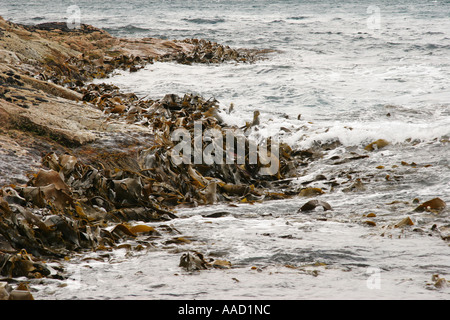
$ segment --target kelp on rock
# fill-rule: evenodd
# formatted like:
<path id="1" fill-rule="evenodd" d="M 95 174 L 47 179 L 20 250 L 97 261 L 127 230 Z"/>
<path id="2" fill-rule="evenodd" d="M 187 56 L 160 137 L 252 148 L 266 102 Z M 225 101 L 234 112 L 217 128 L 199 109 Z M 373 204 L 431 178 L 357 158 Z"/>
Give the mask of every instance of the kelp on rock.
<path id="1" fill-rule="evenodd" d="M 238 202 L 249 203 L 266 199 L 279 199 L 298 194 L 298 190 L 289 186 L 289 178 L 295 176 L 297 166 L 309 160 L 301 153 L 282 143 L 276 153 L 268 142 L 265 154 L 257 153 L 257 162 L 251 160 L 253 143 L 245 133 L 258 125 L 257 111 L 253 122 L 247 124 L 243 132 L 229 126 L 221 119 L 218 101 L 191 94 L 180 96 L 168 94 L 162 99 L 139 99 L 134 93 L 123 93 L 115 86 L 104 84 L 86 84 L 94 78 L 104 78 L 117 69 L 136 71 L 152 61 L 174 61 L 181 64 L 234 62 L 241 63 L 252 63 L 270 51 L 235 49 L 205 40 L 189 39 L 181 41 L 166 41 L 154 39 L 129 40 L 117 39 L 98 29 L 83 25 L 79 31 L 65 30 L 61 24 L 55 23 L 24 27 L 0 20 L 17 42 L 7 43 L 12 51 L 25 35 L 40 59 L 32 67 L 27 65 L 19 67 L 14 72 L 4 65 L 4 81 L 0 81 L 5 87 L 0 97 L 9 103 L 6 114 L 29 98 L 15 94 L 27 91 L 26 83 L 15 79 L 26 80 L 36 93 L 45 92 L 45 98 L 33 99 L 33 108 L 55 96 L 59 97 L 57 108 L 61 107 L 65 99 L 82 108 L 80 101 L 96 108 L 106 115 L 105 125 L 119 122 L 133 128 L 146 128 L 136 133 L 137 139 L 131 141 L 129 134 L 121 136 L 121 131 L 100 131 L 77 143 L 65 144 L 53 135 L 45 135 L 45 130 L 33 130 L 35 124 L 30 122 L 29 134 L 54 142 L 58 147 L 42 155 L 42 168 L 30 176 L 26 185 L 8 185 L 0 189 L 0 275 L 6 277 L 60 277 L 46 268 L 45 259 L 61 259 L 73 253 L 88 250 L 110 250 L 118 246 L 124 239 L 135 238 L 142 234 L 155 238 L 172 232 L 173 228 L 157 228 L 137 223 L 169 221 L 177 217 L 175 211 L 177 207 L 205 205 L 221 202 Z M 199 122 L 203 133 L 212 128 L 223 138 L 222 143 L 214 146 L 216 152 L 222 154 L 214 163 L 176 163 L 172 155 L 176 142 L 171 139 L 175 131 L 181 129 L 188 133 L 190 145 L 198 144 L 194 133 Z M 245 149 L 241 161 L 227 162 L 226 136 L 231 129 L 239 133 L 232 137 L 234 145 L 239 140 Z M 269 174 L 261 174 L 261 169 L 266 168 L 268 156 L 275 164 L 277 169 Z M 202 150 L 210 148 L 214 142 L 205 138 L 197 146 Z M 95 138 L 95 134 L 107 137 L 100 142 Z M 71 49 L 64 47 L 60 43 L 68 43 Z M 142 137 L 144 130 L 149 136 Z"/>
<path id="2" fill-rule="evenodd" d="M 29 257 L 63 257 L 71 252 L 85 249 L 96 250 L 115 246 L 121 239 L 120 233 L 108 231 L 107 227 L 113 224 L 123 225 L 126 221 L 159 221 L 170 220 L 176 217 L 172 209 L 180 205 L 191 205 L 208 204 L 221 201 L 252 201 L 273 198 L 274 193 L 265 188 L 270 186 L 270 182 L 277 179 L 278 173 L 274 176 L 260 176 L 252 165 L 222 164 L 206 165 L 175 165 L 170 156 L 170 149 L 174 146 L 168 135 L 182 112 L 188 122 L 192 120 L 188 118 L 203 118 L 202 110 L 212 108 L 211 103 L 196 97 L 196 111 L 181 108 L 177 111 L 164 107 L 164 102 L 158 106 L 168 113 L 173 114 L 174 119 L 168 118 L 154 117 L 155 146 L 140 151 L 137 161 L 141 166 L 141 170 L 137 171 L 115 168 L 102 168 L 100 160 L 97 164 L 87 165 L 80 162 L 72 155 L 50 153 L 43 158 L 43 168 L 30 179 L 26 186 L 9 186 L 1 189 L 0 243 L 2 250 L 2 262 L 1 274 L 5 276 L 32 276 L 49 274 L 44 265 Z M 209 118 L 207 122 L 211 125 L 218 125 L 216 120 Z M 27 260 L 20 254 L 20 250 L 27 252 Z M 285 163 L 292 160 L 281 158 L 280 163 Z M 190 128 L 191 124 L 187 122 L 184 128 Z M 186 102 L 187 96 L 179 102 Z M 134 234 L 130 231 L 124 235 Z"/>
<path id="3" fill-rule="evenodd" d="M 183 97 L 168 95 L 159 100 L 147 100 L 137 99 L 133 96 L 120 96 L 116 87 L 100 86 L 104 90 L 98 93 L 97 86 L 92 85 L 91 89 L 84 93 L 84 99 L 105 110 L 118 102 L 126 106 L 122 113 L 113 113 L 118 118 L 133 119 L 133 123 L 148 127 L 153 133 L 152 146 L 144 148 L 136 153 L 93 153 L 90 164 L 83 164 L 75 155 L 50 153 L 43 157 L 41 170 L 33 175 L 26 186 L 8 186 L 1 190 L 0 244 L 2 248 L 2 275 L 45 276 L 49 274 L 44 265 L 30 258 L 51 256 L 61 258 L 73 251 L 102 249 L 115 247 L 124 235 L 130 236 L 134 232 L 109 232 L 108 227 L 112 224 L 122 225 L 128 221 L 163 221 L 177 218 L 172 209 L 182 205 L 204 205 L 224 201 L 236 201 L 247 202 L 284 197 L 296 194 L 296 191 L 274 192 L 272 183 L 284 177 L 295 175 L 294 167 L 303 161 L 287 145 L 281 145 L 282 152 L 275 159 L 278 170 L 272 175 L 261 175 L 259 171 L 263 164 L 249 162 L 249 146 L 251 142 L 245 135 L 241 137 L 246 146 L 245 162 L 227 164 L 225 145 L 215 147 L 223 153 L 223 163 L 203 164 L 175 164 L 171 154 L 175 144 L 170 137 L 175 130 L 182 128 L 193 135 L 194 123 L 199 120 L 203 129 L 214 128 L 225 137 L 227 127 L 220 118 L 217 101 L 187 94 Z M 24 261 L 19 250 L 26 250 L 29 263 Z M 204 140 L 201 148 L 206 148 L 210 142 Z M 86 152 L 86 147 L 80 147 L 79 154 Z M 195 143 L 193 136 L 190 143 Z M 104 97 L 99 99 L 98 94 Z"/>
<path id="4" fill-rule="evenodd" d="M 281 152 L 275 158 L 278 170 L 271 175 L 261 175 L 259 170 L 265 165 L 259 163 L 249 163 L 249 146 L 251 142 L 245 135 L 241 137 L 246 144 L 245 163 L 226 163 L 225 137 L 227 128 L 218 114 L 218 104 L 216 100 L 207 100 L 199 96 L 187 94 L 183 97 L 168 95 L 159 100 L 122 99 L 127 106 L 125 112 L 116 116 L 127 118 L 131 110 L 135 121 L 150 128 L 153 134 L 153 145 L 142 149 L 136 154 L 126 154 L 91 157 L 91 164 L 83 164 L 75 155 L 50 153 L 43 157 L 41 170 L 32 176 L 26 186 L 9 186 L 1 190 L 0 244 L 4 261 L 1 271 L 3 275 L 19 274 L 31 276 L 37 267 L 16 269 L 18 263 L 8 263 L 15 252 L 25 250 L 29 255 L 62 257 L 75 250 L 96 250 L 115 246 L 121 239 L 121 235 L 133 236 L 133 232 L 110 232 L 107 227 L 113 224 L 121 225 L 128 221 L 141 221 L 145 222 L 170 220 L 176 218 L 173 209 L 185 205 L 192 206 L 234 201 L 247 202 L 288 197 L 297 194 L 297 190 L 274 191 L 277 187 L 272 184 L 286 177 L 295 176 L 295 167 L 302 163 L 301 155 L 294 152 L 286 145 L 280 145 Z M 214 128 L 224 136 L 224 144 L 215 146 L 223 152 L 223 163 L 203 164 L 175 164 L 171 152 L 175 144 L 170 137 L 174 130 L 181 128 L 193 134 L 195 121 L 202 123 L 202 129 Z M 113 99 L 115 88 L 109 88 L 108 99 Z M 211 141 L 202 141 L 202 148 L 206 148 Z M 39 274 L 49 274 L 41 268 Z M 23 257 L 16 254 L 14 261 Z M 133 155 L 137 159 L 125 160 Z M 192 136 L 191 144 L 196 143 Z"/>

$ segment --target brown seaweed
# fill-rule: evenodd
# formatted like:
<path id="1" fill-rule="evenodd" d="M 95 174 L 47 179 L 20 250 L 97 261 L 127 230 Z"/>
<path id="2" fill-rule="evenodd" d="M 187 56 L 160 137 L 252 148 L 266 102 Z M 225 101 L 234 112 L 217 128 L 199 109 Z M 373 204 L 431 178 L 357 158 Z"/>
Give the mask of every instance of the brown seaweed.
<path id="1" fill-rule="evenodd" d="M 182 95 L 168 94 L 161 99 L 138 98 L 134 93 L 124 93 L 116 86 L 104 84 L 88 84 L 93 78 L 105 78 L 118 69 L 134 72 L 156 61 L 175 61 L 182 64 L 235 62 L 251 63 L 263 57 L 268 51 L 236 49 L 206 40 L 159 41 L 157 45 L 165 47 L 164 54 L 159 55 L 152 51 L 153 39 L 133 41 L 115 39 L 101 30 L 83 24 L 79 30 L 67 30 L 62 23 L 47 23 L 36 26 L 23 26 L 10 24 L 10 33 L 26 34 L 33 39 L 46 39 L 51 46 L 42 51 L 42 58 L 28 71 L 16 75 L 16 71 L 6 66 L 0 76 L 1 89 L 0 98 L 24 108 L 30 108 L 30 104 L 51 103 L 51 97 L 80 101 L 99 110 L 110 120 L 117 120 L 146 128 L 152 133 L 152 140 L 147 144 L 127 141 L 115 142 L 114 150 L 96 147 L 94 135 L 81 139 L 71 139 L 75 132 L 62 131 L 57 135 L 45 127 L 19 117 L 14 125 L 52 141 L 48 147 L 42 149 L 42 167 L 22 185 L 11 185 L 0 189 L 0 274 L 7 277 L 24 276 L 30 277 L 51 276 L 41 259 L 48 257 L 62 258 L 75 251 L 92 250 L 103 250 L 116 247 L 124 239 L 136 239 L 140 234 L 159 238 L 161 230 L 142 224 L 131 226 L 129 221 L 152 222 L 168 221 L 178 218 L 173 210 L 179 206 L 206 205 L 221 202 L 249 202 L 287 197 L 286 192 L 273 192 L 277 187 L 273 182 L 295 176 L 295 167 L 303 161 L 286 145 L 281 145 L 281 154 L 276 159 L 279 170 L 266 176 L 259 171 L 268 165 L 264 162 L 275 153 L 269 149 L 267 154 L 259 156 L 257 163 L 252 162 L 249 147 L 254 143 L 246 137 L 233 137 L 235 144 L 240 138 L 247 150 L 240 162 L 228 162 L 176 164 L 170 153 L 175 144 L 171 138 L 174 131 L 183 127 L 193 136 L 196 122 L 201 122 L 203 130 L 214 129 L 224 137 L 229 129 L 220 115 L 218 101 L 191 94 Z M 172 243 L 186 243 L 187 238 L 181 236 L 170 226 L 166 231 L 177 238 L 167 240 Z M 245 130 L 250 130 L 259 124 L 259 111 L 255 111 L 253 120 Z M 221 161 L 227 159 L 226 144 L 214 146 L 223 154 Z M 205 150 L 213 144 L 205 138 L 200 147 Z M 132 54 L 133 46 L 140 46 L 144 48 L 140 54 Z M 9 130 L 13 116 L 1 121 Z M 32 100 L 26 95 L 26 89 L 36 95 Z"/>

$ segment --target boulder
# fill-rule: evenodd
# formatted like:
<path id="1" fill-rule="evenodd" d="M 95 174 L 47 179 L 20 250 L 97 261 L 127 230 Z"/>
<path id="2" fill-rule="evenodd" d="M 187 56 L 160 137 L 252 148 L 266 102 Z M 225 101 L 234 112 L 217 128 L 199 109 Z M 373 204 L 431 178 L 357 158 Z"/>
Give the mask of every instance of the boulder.
<path id="1" fill-rule="evenodd" d="M 422 212 L 426 211 L 428 212 L 439 213 L 443 211 L 446 207 L 446 203 L 441 199 L 439 198 L 435 198 L 430 200 L 423 203 L 417 207 L 416 207 L 414 211 L 418 212 Z"/>
<path id="2" fill-rule="evenodd" d="M 383 139 L 379 139 L 367 145 L 364 149 L 367 151 L 373 151 L 381 149 L 389 145 L 389 142 Z"/>
<path id="3" fill-rule="evenodd" d="M 319 200 L 310 200 L 301 207 L 298 211 L 298 212 L 302 211 L 302 212 L 315 210 L 314 209 L 318 206 L 321 206 L 324 210 L 325 211 L 329 210 L 333 210 L 332 208 L 327 202 Z"/>

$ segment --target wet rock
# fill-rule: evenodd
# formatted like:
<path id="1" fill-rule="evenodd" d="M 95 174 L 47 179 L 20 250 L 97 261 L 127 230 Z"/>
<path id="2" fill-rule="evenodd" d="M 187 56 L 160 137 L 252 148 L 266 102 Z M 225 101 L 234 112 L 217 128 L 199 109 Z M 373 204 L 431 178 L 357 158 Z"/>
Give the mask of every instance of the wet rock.
<path id="1" fill-rule="evenodd" d="M 12 290 L 9 296 L 9 300 L 34 300 L 33 295 L 27 290 Z"/>
<path id="2" fill-rule="evenodd" d="M 203 194 L 206 200 L 206 204 L 213 204 L 217 202 L 217 184 L 214 182 L 210 182 L 203 192 Z"/>
<path id="3" fill-rule="evenodd" d="M 115 86 L 104 84 L 85 84 L 95 78 L 104 78 L 117 69 L 133 72 L 154 61 L 176 61 L 180 63 L 217 63 L 228 61 L 251 64 L 268 52 L 253 50 L 235 49 L 205 40 L 170 41 L 155 39 L 116 39 L 103 31 L 86 25 L 74 30 L 68 30 L 64 23 L 48 23 L 35 26 L 23 26 L 7 22 L 0 17 L 0 27 L 6 36 L 0 39 L 4 49 L 0 55 L 0 105 L 0 142 L 7 141 L 8 148 L 20 155 L 30 153 L 37 165 L 42 154 L 42 168 L 32 167 L 29 158 L 24 158 L 23 171 L 30 171 L 23 184 L 0 189 L 0 270 L 3 276 L 41 277 L 51 275 L 42 259 L 49 257 L 61 258 L 76 250 L 102 250 L 114 247 L 124 238 L 131 241 L 142 235 L 156 237 L 161 234 L 151 226 L 141 225 L 129 226 L 128 221 L 166 221 L 176 218 L 171 209 L 179 205 L 210 204 L 225 201 L 241 201 L 250 203 L 264 199 L 288 197 L 287 193 L 271 191 L 273 182 L 293 174 L 300 157 L 287 146 L 283 146 L 281 154 L 276 160 L 280 170 L 269 175 L 260 174 L 263 163 L 250 163 L 248 151 L 244 156 L 244 163 L 176 165 L 169 151 L 175 147 L 170 135 L 178 128 L 186 128 L 192 135 L 195 121 L 201 121 L 204 129 L 218 129 L 225 138 L 225 129 L 229 129 L 221 117 L 218 101 L 191 94 L 183 96 L 168 94 L 162 99 L 140 99 L 133 93 L 123 93 Z M 202 255 L 194 252 L 183 255 L 179 265 L 189 270 L 206 268 L 207 264 Z M 177 244 L 190 243 L 187 237 L 178 236 L 165 242 Z M 255 112 L 251 127 L 260 126 L 259 112 Z M 10 172 L 1 166 L 1 176 L 10 177 Z M 0 161 L 10 160 L 1 149 Z M 15 292 L 13 297 L 26 297 L 25 292 Z M 246 148 L 251 142 L 243 134 Z M 210 142 L 205 140 L 201 147 L 206 148 Z M 28 147 L 26 151 L 21 146 L 26 142 Z M 228 264 L 217 262 L 216 266 Z"/>
<path id="4" fill-rule="evenodd" d="M 63 103 L 53 100 L 46 103 L 42 103 L 25 111 L 17 105 L 5 102 L 0 104 L 0 109 L 7 113 L 11 120 L 10 125 L 14 128 L 39 136 L 48 137 L 64 145 L 80 145 L 94 140 L 95 136 L 85 124 L 92 124 L 89 118 L 92 119 L 94 114 L 85 116 L 86 110 L 81 111 L 80 105 L 71 102 Z M 97 113 L 97 122 L 101 116 Z"/>
<path id="5" fill-rule="evenodd" d="M 414 223 L 411 219 L 410 217 L 406 217 L 394 225 L 396 229 L 397 228 L 400 228 L 406 226 L 410 226 L 414 225 Z"/>
<path id="6" fill-rule="evenodd" d="M 219 269 L 230 269 L 231 267 L 231 262 L 226 260 L 214 260 L 211 265 L 212 265 L 212 267 Z"/>
<path id="7" fill-rule="evenodd" d="M 313 211 L 316 207 L 321 206 L 324 210 L 325 211 L 329 210 L 333 210 L 332 208 L 327 202 L 319 200 L 310 200 L 301 207 L 298 211 L 299 212 Z"/>
<path id="8" fill-rule="evenodd" d="M 0 282 L 0 300 L 34 300 L 33 296 L 30 291 L 27 285 L 23 283 L 19 283 L 19 284 L 16 289 L 13 289 L 11 285 L 10 285 L 6 282 Z"/>
<path id="9" fill-rule="evenodd" d="M 342 189 L 343 192 L 359 192 L 367 190 L 364 184 L 360 178 L 357 178 L 354 183 L 350 186 Z"/>
<path id="10" fill-rule="evenodd" d="M 220 212 L 215 212 L 210 214 L 204 215 L 202 215 L 202 217 L 207 218 L 217 218 L 226 216 L 231 215 L 231 213 L 226 211 L 218 211 Z"/>
<path id="11" fill-rule="evenodd" d="M 8 300 L 9 298 L 10 292 L 12 291 L 12 287 L 6 282 L 0 282 L 0 300 Z"/>
<path id="12" fill-rule="evenodd" d="M 432 277 L 432 281 L 434 282 L 434 287 L 438 288 L 439 289 L 445 289 L 449 287 L 450 285 L 448 281 L 444 278 L 439 276 L 438 274 L 434 274 Z"/>
<path id="13" fill-rule="evenodd" d="M 183 268 L 187 271 L 191 271 L 204 270 L 208 268 L 208 263 L 204 258 L 203 254 L 202 254 L 198 252 L 189 252 L 185 253 L 181 256 L 179 266 Z"/>
<path id="14" fill-rule="evenodd" d="M 161 58 L 162 61 L 175 61 L 182 64 L 205 63 L 222 63 L 228 61 L 233 61 L 247 63 L 251 63 L 264 57 L 266 54 L 272 52 L 269 50 L 260 50 L 234 49 L 214 42 L 193 38 L 175 42 L 178 44 L 182 43 L 192 45 L 191 51 L 182 51 L 177 54 L 170 55 L 166 55 Z"/>
<path id="15" fill-rule="evenodd" d="M 171 244 L 188 244 L 192 242 L 192 241 L 184 237 L 177 237 L 170 239 L 166 241 L 165 242 L 166 245 Z"/>
<path id="16" fill-rule="evenodd" d="M 1 275 L 9 278 L 18 277 L 23 277 L 38 278 L 50 275 L 49 269 L 40 261 L 36 257 L 31 254 L 27 253 L 23 248 L 19 253 L 14 254 L 2 253 L 0 251 L 0 266 L 1 264 L 0 273 Z"/>
<path id="17" fill-rule="evenodd" d="M 152 63 L 155 58 L 167 55 L 176 60 L 181 51 L 187 56 L 194 53 L 200 56 L 202 51 L 216 51 L 220 55 L 225 55 L 225 51 L 238 52 L 220 45 L 198 40 L 177 42 L 150 38 L 139 40 L 117 39 L 103 31 L 83 24 L 77 29 L 69 30 L 61 23 L 49 23 L 37 26 L 24 26 L 8 22 L 0 18 L 0 25 L 6 36 L 1 38 L 2 44 L 8 57 L 8 61 L 0 60 L 0 83 L 8 83 L 10 92 L 5 96 L 6 90 L 1 90 L 0 98 L 11 99 L 23 99 L 35 102 L 25 113 L 20 106 L 24 103 L 12 104 L 0 104 L 1 122 L 9 117 L 8 125 L 1 128 L 10 127 L 12 123 L 21 130 L 51 138 L 56 142 L 72 146 L 92 142 L 98 137 L 92 132 L 104 126 L 104 119 L 99 119 L 100 113 L 95 114 L 95 110 L 73 103 L 80 100 L 89 101 L 98 98 L 97 105 L 114 117 L 123 114 L 128 110 L 136 110 L 138 106 L 129 109 L 125 103 L 137 98 L 134 94 L 127 95 L 127 99 L 122 101 L 104 97 L 94 91 L 84 92 L 84 83 L 94 78 L 105 77 L 116 69 L 135 70 L 148 63 Z M 215 54 L 203 57 L 200 61 L 206 63 L 215 59 Z M 237 55 L 246 56 L 242 49 Z"/>
<path id="18" fill-rule="evenodd" d="M 450 241 L 450 227 L 448 226 L 444 226 L 439 228 L 435 225 L 434 224 L 431 230 L 436 230 L 439 234 L 442 240 L 443 239 L 445 241 Z"/>
<path id="19" fill-rule="evenodd" d="M 322 189 L 318 188 L 304 188 L 300 191 L 299 196 L 306 197 L 308 197 L 320 195 L 325 193 Z"/>
<path id="20" fill-rule="evenodd" d="M 368 151 L 373 151 L 381 149 L 389 145 L 389 142 L 383 139 L 379 139 L 367 145 L 364 149 Z"/>
<path id="21" fill-rule="evenodd" d="M 441 289 L 450 287 L 449 286 L 448 281 L 444 278 L 441 278 L 437 280 L 434 285 L 435 287 Z"/>
<path id="22" fill-rule="evenodd" d="M 425 211 L 435 213 L 437 214 L 441 212 L 445 209 L 447 205 L 446 204 L 442 199 L 438 198 L 435 198 L 430 200 L 423 203 L 417 207 L 416 207 L 414 211 L 419 212 L 423 212 Z"/>

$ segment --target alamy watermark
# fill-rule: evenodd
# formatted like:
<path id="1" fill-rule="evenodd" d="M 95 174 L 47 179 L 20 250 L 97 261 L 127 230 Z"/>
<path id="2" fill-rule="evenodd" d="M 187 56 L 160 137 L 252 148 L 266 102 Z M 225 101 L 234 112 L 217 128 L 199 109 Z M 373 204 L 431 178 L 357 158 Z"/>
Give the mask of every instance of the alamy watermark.
<path id="1" fill-rule="evenodd" d="M 202 121 L 194 121 L 193 138 L 190 131 L 184 128 L 179 128 L 173 131 L 171 135 L 171 140 L 177 143 L 171 151 L 172 162 L 176 165 L 185 164 L 204 164 L 209 165 L 216 164 L 220 165 L 225 164 L 233 164 L 235 163 L 239 165 L 248 164 L 260 165 L 259 175 L 274 175 L 278 172 L 279 166 L 279 143 L 273 136 L 264 143 L 258 144 L 246 138 L 243 131 L 239 129 L 228 128 L 224 129 L 208 128 L 203 133 L 203 128 Z M 203 148 L 203 141 L 210 143 Z"/>
<path id="2" fill-rule="evenodd" d="M 109 282 L 112 279 L 119 279 L 125 276 L 125 271 L 116 263 L 94 262 L 89 262 L 91 263 L 82 265 L 76 264 L 68 264 L 66 271 L 69 276 L 64 282 L 67 289 L 71 291 L 76 291 L 85 290 L 88 288 L 93 288 Z"/>
<path id="3" fill-rule="evenodd" d="M 71 30 L 80 28 L 81 24 L 81 10 L 79 6 L 75 5 L 72 5 L 67 8 L 66 12 L 68 15 L 66 22 L 66 24 L 67 28 L 71 29 Z"/>
<path id="4" fill-rule="evenodd" d="M 367 18 L 367 28 L 371 30 L 379 30 L 381 27 L 381 16 L 380 9 L 378 6 L 374 5 L 370 5 L 367 9 L 366 13 L 371 15 Z"/>
<path id="5" fill-rule="evenodd" d="M 381 289 L 381 272 L 380 268 L 374 267 L 368 267 L 366 270 L 366 274 L 370 275 L 369 276 L 366 281 L 366 285 L 368 289 L 372 290 L 377 289 Z"/>

